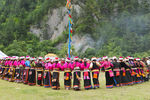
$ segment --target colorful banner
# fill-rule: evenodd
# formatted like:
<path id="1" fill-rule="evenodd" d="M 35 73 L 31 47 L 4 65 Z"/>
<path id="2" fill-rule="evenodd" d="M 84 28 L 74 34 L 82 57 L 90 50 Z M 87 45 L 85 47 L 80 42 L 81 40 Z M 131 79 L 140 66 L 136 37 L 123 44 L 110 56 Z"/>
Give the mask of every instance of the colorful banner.
<path id="1" fill-rule="evenodd" d="M 71 49 L 72 35 L 73 32 L 72 27 L 72 22 L 73 24 L 71 13 L 72 5 L 71 4 L 71 0 L 67 0 L 66 7 L 68 9 L 69 23 L 69 38 L 68 51 L 68 57 L 71 58 Z"/>

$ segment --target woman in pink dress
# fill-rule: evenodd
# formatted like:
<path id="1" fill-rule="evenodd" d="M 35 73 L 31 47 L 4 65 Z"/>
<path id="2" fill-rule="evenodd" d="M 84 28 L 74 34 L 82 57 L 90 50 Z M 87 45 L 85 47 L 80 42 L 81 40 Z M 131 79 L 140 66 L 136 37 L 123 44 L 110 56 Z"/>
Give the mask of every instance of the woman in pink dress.
<path id="1" fill-rule="evenodd" d="M 57 90 L 59 90 L 60 89 L 59 76 L 61 68 L 61 64 L 59 62 L 59 58 L 57 57 L 56 56 L 55 61 L 52 66 L 53 73 L 52 80 L 52 89 Z"/>
<path id="2" fill-rule="evenodd" d="M 75 57 L 74 60 L 73 64 L 72 64 L 74 72 L 73 73 L 73 78 L 74 76 L 73 81 L 73 86 L 74 90 L 80 90 L 80 86 L 81 74 L 81 64 L 79 62 L 79 58 L 77 57 Z"/>
<path id="3" fill-rule="evenodd" d="M 51 87 L 52 84 L 51 83 L 52 79 L 51 81 L 51 73 L 52 65 L 50 61 L 50 58 L 47 58 L 46 61 L 45 65 L 44 78 L 44 87 L 46 88 Z"/>
<path id="4" fill-rule="evenodd" d="M 66 90 L 70 90 L 71 86 L 72 72 L 72 64 L 70 63 L 71 59 L 70 58 L 66 58 L 66 63 L 63 65 L 62 70 L 64 70 L 64 85 Z"/>
<path id="5" fill-rule="evenodd" d="M 113 88 L 114 81 L 113 78 L 114 77 L 112 69 L 113 65 L 113 63 L 112 65 L 110 61 L 108 61 L 108 57 L 106 55 L 104 58 L 103 56 L 104 62 L 100 67 L 100 68 L 104 67 L 105 71 L 106 84 L 106 88 Z"/>
<path id="6" fill-rule="evenodd" d="M 83 62 L 81 65 L 82 69 L 84 69 L 83 74 L 84 83 L 84 87 L 86 90 L 91 89 L 92 89 L 91 81 L 91 77 L 89 68 L 90 64 L 88 63 L 86 57 L 85 59 L 84 57 Z"/>

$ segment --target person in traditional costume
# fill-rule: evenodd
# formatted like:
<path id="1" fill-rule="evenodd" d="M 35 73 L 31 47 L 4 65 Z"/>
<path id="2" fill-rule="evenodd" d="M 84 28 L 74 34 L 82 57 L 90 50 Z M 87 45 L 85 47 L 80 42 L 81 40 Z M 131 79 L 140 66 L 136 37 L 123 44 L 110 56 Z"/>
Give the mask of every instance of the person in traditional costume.
<path id="1" fill-rule="evenodd" d="M 99 81 L 99 77 L 100 65 L 97 61 L 97 59 L 98 58 L 94 57 L 90 60 L 93 62 L 90 63 L 90 67 L 89 68 L 92 72 L 93 83 L 94 85 L 94 89 L 99 88 L 99 84 L 100 86 Z"/>
<path id="2" fill-rule="evenodd" d="M 10 62 L 11 61 L 9 56 L 8 58 L 7 56 L 7 61 L 5 63 L 5 69 L 4 80 L 10 81 L 9 80 L 9 74 Z"/>
<path id="3" fill-rule="evenodd" d="M 74 61 L 72 65 L 73 71 L 74 71 L 73 74 L 73 89 L 76 90 L 80 90 L 80 86 L 81 76 L 81 65 L 79 61 L 79 59 L 80 58 L 76 57 L 75 56 Z"/>
<path id="4" fill-rule="evenodd" d="M 143 75 L 142 77 L 143 70 L 143 66 L 141 62 L 140 63 L 140 58 L 136 58 L 135 67 L 136 65 L 137 71 L 136 69 L 136 74 L 137 78 L 136 79 L 136 83 L 142 83 L 143 81 Z"/>
<path id="5" fill-rule="evenodd" d="M 133 84 L 137 83 L 136 82 L 136 73 L 137 67 L 136 69 L 135 63 L 133 57 L 128 56 L 129 62 L 128 60 L 129 64 L 129 65 L 131 69 L 131 75 Z"/>
<path id="6" fill-rule="evenodd" d="M 3 72 L 2 76 L 1 76 L 3 80 L 4 80 L 7 68 L 7 61 L 8 63 L 7 59 L 9 58 L 6 57 L 3 62 L 3 66 L 4 66 L 3 68 Z"/>
<path id="7" fill-rule="evenodd" d="M 36 62 L 37 74 L 37 86 L 43 86 L 43 79 L 44 69 L 45 65 L 43 61 L 43 57 L 39 57 L 38 60 L 37 64 Z"/>
<path id="8" fill-rule="evenodd" d="M 84 84 L 84 88 L 87 90 L 92 89 L 91 80 L 90 70 L 89 69 L 90 63 L 88 63 L 86 58 L 82 59 L 84 60 L 82 64 L 81 65 L 82 69 L 84 69 L 83 74 Z"/>
<path id="9" fill-rule="evenodd" d="M 134 83 L 132 77 L 131 73 L 132 75 L 132 70 L 129 62 L 129 58 L 127 56 L 124 60 L 126 61 L 124 61 L 126 65 L 125 71 L 126 69 L 126 75 L 128 82 L 126 85 L 133 85 Z"/>
<path id="10" fill-rule="evenodd" d="M 72 60 L 70 58 L 66 58 L 66 63 L 62 66 L 62 70 L 64 70 L 64 86 L 66 90 L 70 90 L 71 89 L 71 85 L 72 73 L 72 68 L 73 70 L 72 65 L 70 62 Z"/>
<path id="11" fill-rule="evenodd" d="M 18 58 L 20 57 L 16 56 L 15 57 L 14 66 L 13 70 L 14 74 L 14 79 L 13 79 L 15 83 L 16 79 L 16 68 L 18 68 Z M 18 74 L 18 73 L 17 72 L 17 74 Z"/>
<path id="12" fill-rule="evenodd" d="M 145 57 L 142 59 L 143 63 L 147 66 L 144 67 L 144 71 L 146 79 L 145 81 L 149 81 L 150 77 L 150 72 L 149 74 L 150 66 L 149 67 L 150 63 L 149 57 Z"/>
<path id="13" fill-rule="evenodd" d="M 128 78 L 126 74 L 126 69 L 130 69 L 130 67 L 126 65 L 124 61 L 123 62 L 124 58 L 122 57 L 119 58 L 121 69 L 120 73 L 121 77 L 121 86 L 124 86 L 129 84 L 129 82 Z"/>
<path id="14" fill-rule="evenodd" d="M 114 75 L 114 85 L 117 87 L 121 86 L 120 82 L 121 83 L 120 69 L 121 69 L 120 63 L 117 61 L 117 56 L 116 58 L 114 55 L 112 64 L 114 65 L 112 69 L 113 69 Z"/>
<path id="15" fill-rule="evenodd" d="M 5 71 L 5 60 L 3 59 L 2 58 L 0 63 L 1 65 L 0 78 L 2 79 L 4 71 Z"/>
<path id="16" fill-rule="evenodd" d="M 35 69 L 36 65 L 36 61 L 35 63 L 36 58 L 32 57 L 30 59 L 31 62 L 30 65 L 31 66 L 29 72 L 28 81 L 28 85 L 31 86 L 36 85 L 36 71 Z"/>
<path id="17" fill-rule="evenodd" d="M 45 68 L 44 75 L 44 87 L 47 88 L 51 87 L 52 85 L 52 81 L 51 83 L 52 79 L 51 80 L 52 77 L 51 72 L 52 66 L 50 58 L 46 58 Z"/>
<path id="18" fill-rule="evenodd" d="M 9 81 L 12 82 L 16 81 L 15 80 L 15 69 L 17 66 L 17 57 L 12 57 L 13 61 L 11 61 L 10 66 L 10 68 L 9 73 L 10 77 Z"/>
<path id="19" fill-rule="evenodd" d="M 31 66 L 30 65 L 30 56 L 26 56 L 25 66 L 24 75 L 24 84 L 28 84 L 29 71 Z"/>
<path id="20" fill-rule="evenodd" d="M 143 82 L 149 81 L 149 75 L 148 77 L 149 72 L 146 61 L 145 62 L 145 58 L 144 58 L 140 61 L 142 66 L 143 66 L 142 71 Z"/>
<path id="21" fill-rule="evenodd" d="M 52 66 L 53 73 L 52 78 L 52 89 L 57 90 L 61 89 L 60 88 L 59 77 L 61 66 L 61 64 L 59 62 L 59 58 L 57 57 L 56 56 L 55 61 Z"/>
<path id="22" fill-rule="evenodd" d="M 21 59 L 19 58 L 18 62 L 17 60 L 17 65 L 15 71 L 16 72 L 15 75 L 15 82 L 19 83 L 21 80 L 21 68 L 20 67 L 21 63 Z"/>
<path id="23" fill-rule="evenodd" d="M 109 57 L 105 56 L 102 58 L 104 59 L 104 63 L 100 66 L 100 68 L 104 67 L 105 71 L 106 84 L 106 88 L 113 88 L 114 80 L 113 79 L 114 75 L 112 69 L 113 65 L 109 60 L 108 62 L 108 58 Z"/>
<path id="24" fill-rule="evenodd" d="M 19 65 L 21 73 L 20 80 L 21 78 L 20 82 L 23 83 L 24 79 L 24 75 L 25 67 L 25 58 L 26 57 L 22 56 L 20 57 L 21 61 L 20 65 Z"/>
<path id="25" fill-rule="evenodd" d="M 13 59 L 15 58 L 11 57 L 10 56 L 10 60 L 8 66 L 9 66 L 8 73 L 8 81 L 12 80 L 11 79 L 12 73 L 12 69 Z"/>

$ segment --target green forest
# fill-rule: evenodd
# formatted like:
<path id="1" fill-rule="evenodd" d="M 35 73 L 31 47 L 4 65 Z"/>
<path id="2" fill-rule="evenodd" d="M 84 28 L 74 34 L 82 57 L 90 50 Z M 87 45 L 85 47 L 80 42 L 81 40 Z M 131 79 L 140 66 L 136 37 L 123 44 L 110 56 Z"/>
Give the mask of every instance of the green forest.
<path id="1" fill-rule="evenodd" d="M 76 34 L 82 36 L 85 34 L 89 34 L 96 41 L 103 38 L 103 45 L 99 47 L 99 43 L 96 44 L 95 48 L 91 48 L 87 49 L 84 53 L 75 52 L 73 46 L 73 51 L 72 55 L 77 55 L 81 57 L 90 57 L 95 56 L 100 57 L 105 55 L 110 56 L 131 56 L 142 57 L 149 56 L 150 50 L 150 45 L 149 47 L 150 39 L 150 0 L 72 0 L 72 5 L 79 5 L 82 9 L 80 16 L 77 17 L 75 11 L 72 11 L 73 23 L 74 21 L 73 30 L 74 30 L 73 34 Z M 67 53 L 67 49 L 66 44 L 68 36 L 67 29 L 63 34 L 63 35 L 54 41 L 49 40 L 45 40 L 41 41 L 38 37 L 31 33 L 29 31 L 31 25 L 38 25 L 41 20 L 47 15 L 49 10 L 52 10 L 56 8 L 65 6 L 66 0 L 0 0 L 0 50 L 1 50 L 8 55 L 13 56 L 13 55 L 17 56 L 28 55 L 37 57 L 38 56 L 43 56 L 48 53 L 55 53 L 61 57 L 64 57 Z M 64 42 L 64 47 L 59 51 L 55 46 L 61 42 Z"/>

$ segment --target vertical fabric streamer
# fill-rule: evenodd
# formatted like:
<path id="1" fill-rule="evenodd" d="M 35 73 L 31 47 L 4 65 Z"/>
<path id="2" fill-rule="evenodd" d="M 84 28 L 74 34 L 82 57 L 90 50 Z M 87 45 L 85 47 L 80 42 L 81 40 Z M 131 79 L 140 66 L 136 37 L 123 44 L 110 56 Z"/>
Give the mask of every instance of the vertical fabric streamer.
<path id="1" fill-rule="evenodd" d="M 68 9 L 69 23 L 69 38 L 68 51 L 68 57 L 71 58 L 71 49 L 72 35 L 72 31 L 73 33 L 72 28 L 72 21 L 71 12 L 70 12 L 72 7 L 71 2 L 71 0 L 67 0 L 66 7 Z"/>

